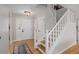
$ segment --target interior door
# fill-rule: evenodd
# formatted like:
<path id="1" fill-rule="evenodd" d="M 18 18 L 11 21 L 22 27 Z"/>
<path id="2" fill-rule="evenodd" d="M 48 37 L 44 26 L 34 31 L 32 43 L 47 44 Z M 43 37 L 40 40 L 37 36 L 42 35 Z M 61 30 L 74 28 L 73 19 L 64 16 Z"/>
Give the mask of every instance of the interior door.
<path id="1" fill-rule="evenodd" d="M 40 17 L 35 20 L 34 21 L 34 37 L 35 47 L 37 47 L 37 46 L 43 38 L 44 36 L 45 38 L 45 28 L 44 17 Z"/>
<path id="2" fill-rule="evenodd" d="M 38 38 L 38 23 L 37 19 L 34 19 L 34 47 L 37 48 Z"/>
<path id="3" fill-rule="evenodd" d="M 45 28 L 44 17 L 40 17 L 38 20 L 38 36 L 39 42 L 42 41 L 45 36 Z"/>
<path id="4" fill-rule="evenodd" d="M 8 17 L 9 13 L 8 15 L 8 9 L 5 9 L 7 8 L 3 5 L 0 5 L 0 9 L 1 7 L 0 12 L 0 54 L 4 54 L 8 53 L 9 43 L 9 15 Z"/>

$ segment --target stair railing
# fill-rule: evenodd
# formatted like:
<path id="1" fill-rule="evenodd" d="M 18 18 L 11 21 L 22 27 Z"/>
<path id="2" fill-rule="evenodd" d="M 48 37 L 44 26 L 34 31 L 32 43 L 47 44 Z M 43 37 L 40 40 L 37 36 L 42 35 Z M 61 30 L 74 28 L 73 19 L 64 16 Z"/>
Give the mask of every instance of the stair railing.
<path id="1" fill-rule="evenodd" d="M 46 38 L 45 43 L 46 51 L 45 49 L 46 53 L 49 53 L 50 50 L 54 45 L 57 40 L 57 39 L 60 35 L 60 32 L 61 34 L 66 24 L 69 23 L 74 22 L 75 18 L 73 12 L 72 14 L 71 10 L 68 9 L 60 19 L 56 24 L 51 31 L 46 30 Z"/>

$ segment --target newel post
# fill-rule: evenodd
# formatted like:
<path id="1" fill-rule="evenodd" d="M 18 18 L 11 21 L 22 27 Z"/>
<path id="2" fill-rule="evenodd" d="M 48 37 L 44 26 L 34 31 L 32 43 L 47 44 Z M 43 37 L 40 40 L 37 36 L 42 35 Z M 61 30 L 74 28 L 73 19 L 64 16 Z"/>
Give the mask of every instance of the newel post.
<path id="1" fill-rule="evenodd" d="M 48 30 L 46 30 L 46 37 L 45 41 L 46 49 L 46 53 L 48 53 L 48 48 L 49 50 L 48 44 L 49 46 L 48 41 L 49 43 L 48 39 L 49 35 L 48 37 Z"/>

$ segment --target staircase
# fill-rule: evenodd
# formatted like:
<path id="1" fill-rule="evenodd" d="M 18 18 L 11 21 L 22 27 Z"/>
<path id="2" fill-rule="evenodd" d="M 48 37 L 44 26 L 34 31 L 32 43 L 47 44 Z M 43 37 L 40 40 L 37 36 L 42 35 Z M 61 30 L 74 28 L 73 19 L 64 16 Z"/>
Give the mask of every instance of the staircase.
<path id="1" fill-rule="evenodd" d="M 67 24 L 76 23 L 76 21 L 75 21 L 77 17 L 72 11 L 68 9 L 60 19 L 52 29 L 53 30 L 48 31 L 47 29 L 46 32 L 46 36 L 44 40 L 41 40 L 39 44 L 37 44 L 38 48 L 39 51 L 44 54 L 44 53 L 48 54 L 49 53 L 53 53 L 49 51 L 52 51 L 52 48 L 54 48 L 54 46 L 60 36 L 60 35 L 64 30 L 64 29 Z M 38 40 L 37 39 L 37 41 L 38 41 Z"/>

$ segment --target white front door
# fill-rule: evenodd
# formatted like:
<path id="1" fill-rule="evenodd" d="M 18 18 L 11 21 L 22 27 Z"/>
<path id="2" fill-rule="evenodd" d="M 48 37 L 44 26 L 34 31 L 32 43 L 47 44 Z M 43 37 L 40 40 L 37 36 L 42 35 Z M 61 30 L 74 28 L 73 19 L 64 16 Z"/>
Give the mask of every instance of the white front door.
<path id="1" fill-rule="evenodd" d="M 0 13 L 0 54 L 4 54 L 8 53 L 9 43 L 9 16 L 7 15 L 9 15 L 6 8 L 5 7 L 0 5 L 0 11 L 1 9 Z M 1 8 L 1 7 L 2 7 L 3 8 Z"/>

